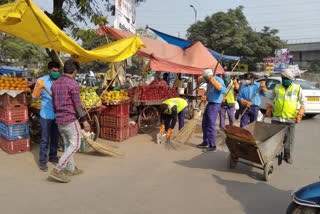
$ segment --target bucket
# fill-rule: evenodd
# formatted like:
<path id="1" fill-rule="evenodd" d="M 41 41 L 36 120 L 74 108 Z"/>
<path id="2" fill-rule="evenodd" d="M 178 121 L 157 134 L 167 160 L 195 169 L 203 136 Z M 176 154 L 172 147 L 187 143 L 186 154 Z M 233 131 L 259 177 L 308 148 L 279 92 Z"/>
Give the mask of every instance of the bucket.
<path id="1" fill-rule="evenodd" d="M 177 92 L 178 92 L 179 95 L 183 95 L 184 93 L 184 88 L 178 88 Z"/>

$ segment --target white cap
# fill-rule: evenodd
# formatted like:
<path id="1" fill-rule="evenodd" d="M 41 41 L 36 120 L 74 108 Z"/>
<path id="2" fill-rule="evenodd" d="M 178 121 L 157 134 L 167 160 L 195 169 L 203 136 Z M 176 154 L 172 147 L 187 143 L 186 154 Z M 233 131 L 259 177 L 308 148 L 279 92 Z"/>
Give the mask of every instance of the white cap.
<path id="1" fill-rule="evenodd" d="M 294 78 L 292 70 L 288 69 L 283 69 L 281 73 L 281 76 L 285 77 L 291 80 L 294 80 Z"/>
<path id="2" fill-rule="evenodd" d="M 202 72 L 202 76 L 205 77 L 210 76 L 211 75 L 212 77 L 213 73 L 212 69 L 204 69 Z"/>

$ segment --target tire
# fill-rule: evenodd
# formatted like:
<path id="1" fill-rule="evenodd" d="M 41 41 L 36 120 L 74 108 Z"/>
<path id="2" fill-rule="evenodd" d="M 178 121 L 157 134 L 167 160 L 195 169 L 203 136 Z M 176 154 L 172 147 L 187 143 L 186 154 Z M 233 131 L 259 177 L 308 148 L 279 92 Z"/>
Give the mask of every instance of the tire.
<path id="1" fill-rule="evenodd" d="M 235 158 L 230 154 L 229 153 L 228 160 L 228 165 L 230 169 L 234 169 L 236 167 L 237 163 L 237 158 Z"/>
<path id="2" fill-rule="evenodd" d="M 269 181 L 272 175 L 274 169 L 273 162 L 267 162 L 267 163 L 264 168 L 264 177 L 265 181 Z"/>
<path id="3" fill-rule="evenodd" d="M 297 204 L 293 202 L 291 202 L 291 203 L 288 207 L 286 213 L 287 214 L 320 214 L 319 209 L 311 207 L 302 206 Z"/>

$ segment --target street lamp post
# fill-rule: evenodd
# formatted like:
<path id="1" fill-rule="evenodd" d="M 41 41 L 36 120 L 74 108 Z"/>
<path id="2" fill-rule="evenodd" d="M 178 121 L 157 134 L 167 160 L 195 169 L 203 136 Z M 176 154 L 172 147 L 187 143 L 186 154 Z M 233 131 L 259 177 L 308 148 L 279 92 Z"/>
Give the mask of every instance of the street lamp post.
<path id="1" fill-rule="evenodd" d="M 192 8 L 193 8 L 195 15 L 195 24 L 197 21 L 197 12 L 196 8 L 192 5 L 189 6 Z"/>
<path id="2" fill-rule="evenodd" d="M 192 75 L 192 85 L 191 89 L 192 87 L 192 93 L 191 91 L 192 95 L 197 95 L 197 91 L 194 91 L 195 87 L 196 87 L 195 84 L 194 75 Z M 196 8 L 192 5 L 189 6 L 192 8 L 193 8 L 195 15 L 195 25 L 197 21 L 197 12 Z M 195 103 L 193 101 L 192 104 L 193 108 L 195 107 Z"/>

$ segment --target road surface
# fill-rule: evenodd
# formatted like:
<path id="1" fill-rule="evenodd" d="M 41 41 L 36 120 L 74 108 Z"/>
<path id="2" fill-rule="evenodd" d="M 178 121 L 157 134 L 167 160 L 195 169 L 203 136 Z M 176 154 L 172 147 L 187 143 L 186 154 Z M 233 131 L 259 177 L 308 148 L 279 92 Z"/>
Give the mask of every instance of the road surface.
<path id="1" fill-rule="evenodd" d="M 101 213 L 124 214 L 140 214 L 144 213 L 157 214 L 190 214 L 199 213 L 203 214 L 222 213 L 234 214 L 244 213 L 257 214 L 284 213 L 290 201 L 290 194 L 294 189 L 318 180 L 320 172 L 320 146 L 319 142 L 320 136 L 319 126 L 320 118 L 305 120 L 296 127 L 296 142 L 294 154 L 294 165 L 289 165 L 285 163 L 276 169 L 271 181 L 267 183 L 262 180 L 262 171 L 239 165 L 233 170 L 228 170 L 227 161 L 228 152 L 222 151 L 205 155 L 199 149 L 189 146 L 178 151 L 166 150 L 164 146 L 153 143 L 154 139 L 153 135 L 140 135 L 121 143 L 115 143 L 127 154 L 123 159 L 117 158 L 103 157 L 93 152 L 86 154 L 77 154 L 75 158 L 77 165 L 84 170 L 84 174 L 73 178 L 72 182 L 67 184 L 57 183 L 47 179 L 48 173 L 40 172 L 36 164 L 38 157 L 38 145 L 32 145 L 32 152 L 15 155 L 8 155 L 0 150 L 0 195 L 1 213 L 8 214 L 15 213 L 34 214 L 43 213 L 50 214 L 65 213 L 90 214 Z M 201 143 L 201 135 L 196 135 L 192 140 L 193 144 Z M 53 167 L 50 163 L 49 170 Z"/>

